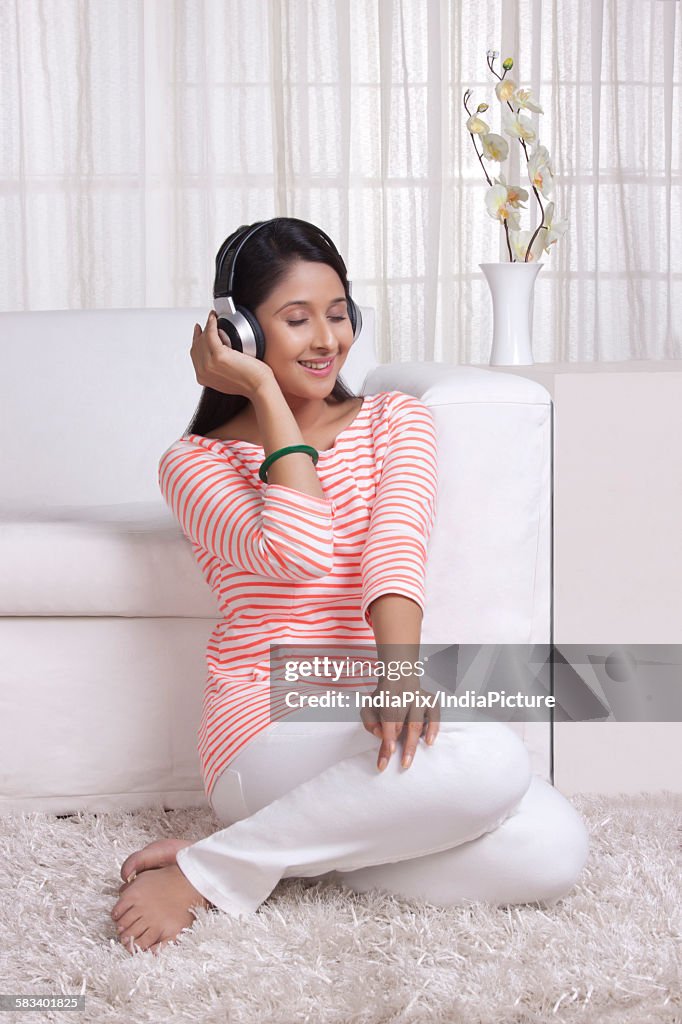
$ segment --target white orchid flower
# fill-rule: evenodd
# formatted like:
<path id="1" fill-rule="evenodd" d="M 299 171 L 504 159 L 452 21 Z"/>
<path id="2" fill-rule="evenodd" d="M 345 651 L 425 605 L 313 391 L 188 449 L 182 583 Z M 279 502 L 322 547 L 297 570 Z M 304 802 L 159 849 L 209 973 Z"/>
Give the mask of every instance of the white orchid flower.
<path id="1" fill-rule="evenodd" d="M 468 131 L 473 134 L 485 135 L 489 133 L 489 125 L 482 119 L 473 115 L 468 118 L 466 123 Z"/>
<path id="2" fill-rule="evenodd" d="M 497 183 L 489 188 L 485 198 L 486 205 L 488 214 L 493 218 L 501 222 L 506 222 L 510 228 L 516 230 L 520 229 L 519 215 L 511 206 L 508 201 L 508 192 L 506 186 Z"/>
<path id="3" fill-rule="evenodd" d="M 515 256 L 521 261 L 525 261 L 525 255 L 531 239 L 535 236 L 527 262 L 537 261 L 545 251 L 549 251 L 551 245 L 555 243 L 567 230 L 568 222 L 564 220 L 553 221 L 554 203 L 549 203 L 545 210 L 543 226 L 537 234 L 533 231 L 510 231 L 510 243 Z"/>
<path id="4" fill-rule="evenodd" d="M 518 107 L 524 109 L 528 109 L 537 113 L 544 113 L 543 109 L 534 98 L 530 89 L 517 88 L 512 97 L 512 103 Z"/>
<path id="5" fill-rule="evenodd" d="M 517 209 L 522 203 L 527 201 L 529 197 L 528 191 L 516 185 L 507 185 L 506 179 L 503 173 L 499 173 L 499 177 L 495 179 L 496 183 L 503 185 L 507 190 L 507 200 L 508 204 Z"/>
<path id="6" fill-rule="evenodd" d="M 504 79 L 495 86 L 495 90 L 497 97 L 501 102 L 506 103 L 513 95 L 517 87 L 515 82 L 510 79 Z"/>
<path id="7" fill-rule="evenodd" d="M 483 152 L 482 154 L 486 159 L 501 162 L 507 159 L 509 151 L 509 146 L 506 140 L 502 136 L 490 132 L 481 136 L 481 141 Z"/>
<path id="8" fill-rule="evenodd" d="M 474 143 L 489 187 L 484 198 L 488 215 L 505 227 L 511 260 L 537 262 L 568 229 L 568 220 L 554 219 L 554 170 L 548 149 L 539 142 L 536 116 L 545 113 L 531 87 L 521 86 L 508 76 L 515 64 L 511 56 L 503 61 L 504 74 L 501 78 L 492 67 L 499 52 L 491 50 L 487 52 L 488 68 L 496 77 L 495 94 L 501 105 L 501 126 L 498 134 L 492 132 L 484 116 L 489 107 L 486 102 L 468 106 L 474 91 L 468 88 L 463 95 L 463 102 L 467 115 L 466 127 L 471 135 L 480 139 L 480 148 Z M 518 140 L 523 150 L 527 166 L 528 182 L 525 188 L 518 183 L 508 183 L 502 171 L 512 150 L 511 138 Z M 521 230 L 521 210 L 525 210 L 531 195 L 537 198 L 543 218 L 539 227 L 526 231 Z M 483 159 L 498 164 L 492 172 L 483 165 Z"/>
<path id="9" fill-rule="evenodd" d="M 530 241 L 533 236 L 534 232 L 528 231 L 510 231 L 509 235 L 511 247 L 516 259 L 522 262 L 526 261 L 526 254 Z M 544 232 L 541 230 L 535 238 L 527 262 L 533 262 L 538 260 L 544 252 L 543 237 Z"/>
<path id="10" fill-rule="evenodd" d="M 539 237 L 544 234 L 544 248 L 548 251 L 551 245 L 555 243 L 566 231 L 568 226 L 568 219 L 554 221 L 554 203 L 550 202 L 545 209 L 544 226 L 548 229 L 545 231 L 541 231 Z"/>
<path id="11" fill-rule="evenodd" d="M 503 130 L 505 134 L 524 141 L 531 142 L 535 140 L 536 134 L 529 119 L 518 113 L 516 114 L 510 112 L 508 107 L 502 106 L 502 112 Z"/>
<path id="12" fill-rule="evenodd" d="M 554 187 L 553 169 L 551 164 L 549 152 L 545 146 L 537 144 L 531 153 L 528 162 L 528 172 L 530 183 L 540 190 L 542 194 L 545 198 L 549 198 L 552 194 Z"/>

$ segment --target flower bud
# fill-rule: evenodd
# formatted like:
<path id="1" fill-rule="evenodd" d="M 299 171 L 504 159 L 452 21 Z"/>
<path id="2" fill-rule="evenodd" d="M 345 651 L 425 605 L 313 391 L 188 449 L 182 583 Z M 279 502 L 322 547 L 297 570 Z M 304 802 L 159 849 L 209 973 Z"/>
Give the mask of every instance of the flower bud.
<path id="1" fill-rule="evenodd" d="M 502 66 L 504 70 L 510 70 L 513 66 L 514 62 L 512 58 L 508 56 L 503 62 Z"/>
<path id="2" fill-rule="evenodd" d="M 478 105 L 477 109 L 477 113 L 486 111 L 489 107 L 490 106 L 486 103 L 482 103 Z"/>

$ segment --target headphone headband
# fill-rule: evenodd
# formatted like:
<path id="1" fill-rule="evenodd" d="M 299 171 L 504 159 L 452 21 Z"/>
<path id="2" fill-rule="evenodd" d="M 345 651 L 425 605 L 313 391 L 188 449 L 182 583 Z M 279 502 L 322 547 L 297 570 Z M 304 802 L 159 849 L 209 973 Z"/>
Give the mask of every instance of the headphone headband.
<path id="1" fill-rule="evenodd" d="M 216 270 L 216 280 L 220 280 L 223 265 L 229 253 L 234 253 L 231 260 L 226 296 L 232 296 L 234 281 L 235 267 L 240 251 L 250 238 L 265 226 L 283 218 L 272 218 L 265 221 L 258 222 L 247 229 L 242 238 L 237 240 L 236 251 L 234 246 L 225 250 L 221 256 Z M 345 263 L 332 240 L 323 230 L 309 222 L 296 218 L 284 218 L 288 221 L 313 228 L 316 232 L 326 243 L 339 260 L 343 268 L 344 273 L 349 286 L 349 295 L 351 290 Z"/>

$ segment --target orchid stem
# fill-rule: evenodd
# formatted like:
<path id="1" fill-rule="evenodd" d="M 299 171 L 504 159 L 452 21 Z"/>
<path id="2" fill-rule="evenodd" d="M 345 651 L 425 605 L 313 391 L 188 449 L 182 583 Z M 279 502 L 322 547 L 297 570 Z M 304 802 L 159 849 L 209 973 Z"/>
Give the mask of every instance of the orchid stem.
<path id="1" fill-rule="evenodd" d="M 510 243 L 508 227 L 506 219 L 504 222 L 504 226 L 507 244 L 510 260 L 510 262 L 514 262 Z"/>
<path id="2" fill-rule="evenodd" d="M 541 210 L 541 218 L 540 223 L 533 234 L 530 240 L 525 256 L 524 262 L 527 262 L 533 244 L 539 232 L 544 225 L 544 208 L 537 189 L 533 183 L 532 188 Z M 529 158 L 525 141 L 520 139 L 520 143 L 523 149 L 526 162 L 528 167 Z"/>

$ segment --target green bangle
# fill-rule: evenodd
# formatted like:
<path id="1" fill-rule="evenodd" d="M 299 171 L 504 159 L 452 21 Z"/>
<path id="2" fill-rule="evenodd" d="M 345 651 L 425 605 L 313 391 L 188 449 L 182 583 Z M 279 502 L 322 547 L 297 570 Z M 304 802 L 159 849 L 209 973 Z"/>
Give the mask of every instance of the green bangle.
<path id="1" fill-rule="evenodd" d="M 314 447 L 304 444 L 283 447 L 271 453 L 262 463 L 259 469 L 259 477 L 265 484 L 267 481 L 267 470 L 273 462 L 281 456 L 289 453 L 302 452 L 309 454 L 312 458 L 314 466 L 318 463 L 319 453 Z"/>

